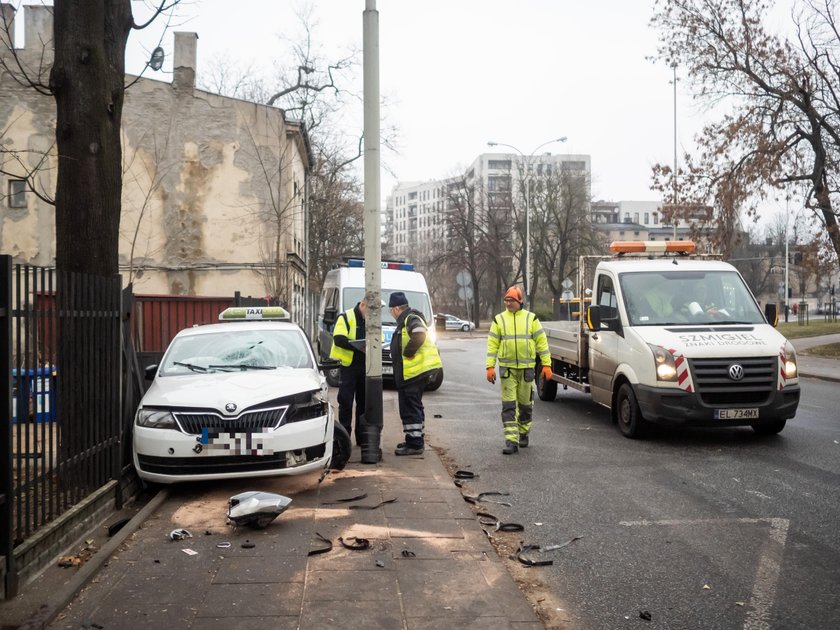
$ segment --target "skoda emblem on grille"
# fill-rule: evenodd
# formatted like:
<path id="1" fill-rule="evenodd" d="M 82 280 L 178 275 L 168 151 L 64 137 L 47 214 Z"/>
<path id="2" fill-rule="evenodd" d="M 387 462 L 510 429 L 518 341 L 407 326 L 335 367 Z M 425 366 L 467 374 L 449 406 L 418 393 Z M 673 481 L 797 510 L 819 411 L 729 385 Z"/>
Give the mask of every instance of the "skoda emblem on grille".
<path id="1" fill-rule="evenodd" d="M 744 371 L 743 367 L 739 364 L 734 364 L 729 367 L 728 372 L 730 378 L 735 381 L 741 381 L 744 377 Z"/>
<path id="2" fill-rule="evenodd" d="M 225 405 L 225 410 L 226 412 L 231 413 L 235 412 L 237 408 L 237 405 L 231 402 Z M 730 372 L 731 374 L 731 370 L 730 368 Z"/>

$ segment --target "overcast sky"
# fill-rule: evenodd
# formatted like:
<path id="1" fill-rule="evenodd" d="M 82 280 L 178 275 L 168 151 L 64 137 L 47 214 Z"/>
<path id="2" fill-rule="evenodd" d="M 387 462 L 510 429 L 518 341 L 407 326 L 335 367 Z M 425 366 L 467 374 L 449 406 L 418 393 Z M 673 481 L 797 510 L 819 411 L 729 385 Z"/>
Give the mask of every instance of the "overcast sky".
<path id="1" fill-rule="evenodd" d="M 567 143 L 547 146 L 542 151 L 591 155 L 594 198 L 617 200 L 649 200 L 659 196 L 649 189 L 651 165 L 658 162 L 674 163 L 674 98 L 671 69 L 648 59 L 656 50 L 656 33 L 649 28 L 653 0 L 377 0 L 380 25 L 381 94 L 389 101 L 383 125 L 395 125 L 399 131 L 399 154 L 383 154 L 383 159 L 396 175 L 382 174 L 383 198 L 397 181 L 447 178 L 487 149 L 487 140 L 510 143 L 527 154 L 549 139 L 567 135 Z M 242 64 L 266 64 L 280 53 L 280 34 L 298 29 L 295 10 L 302 3 L 290 0 L 185 0 L 177 30 L 198 32 L 198 74 L 220 54 Z M 313 0 L 318 23 L 314 36 L 329 50 L 362 49 L 364 0 Z M 677 98 L 677 138 L 680 154 L 700 126 L 700 115 L 678 81 Z M 128 72 L 138 72 L 151 46 L 147 38 L 131 37 L 128 50 Z M 163 39 L 169 62 L 163 70 L 171 69 L 172 34 Z M 352 113 L 346 124 L 362 127 L 361 111 Z M 166 73 L 155 77 L 170 80 Z"/>

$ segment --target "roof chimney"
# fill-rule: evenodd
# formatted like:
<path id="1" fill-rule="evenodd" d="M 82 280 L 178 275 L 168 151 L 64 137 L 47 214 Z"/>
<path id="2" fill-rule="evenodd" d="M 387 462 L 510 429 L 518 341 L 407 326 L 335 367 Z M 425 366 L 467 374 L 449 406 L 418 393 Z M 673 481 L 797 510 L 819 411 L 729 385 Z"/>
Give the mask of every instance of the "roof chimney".
<path id="1" fill-rule="evenodd" d="M 173 87 L 177 88 L 192 89 L 195 87 L 196 66 L 196 53 L 198 34 L 191 32 L 175 32 L 175 39 L 173 65 Z"/>
<path id="2" fill-rule="evenodd" d="M 6 48 L 13 51 L 15 43 L 15 31 L 14 20 L 16 11 L 15 7 L 11 4 L 4 2 L 0 4 L 0 43 Z"/>
<path id="3" fill-rule="evenodd" d="M 53 49 L 53 6 L 25 5 L 24 10 L 24 23 L 25 27 L 24 34 L 25 38 L 24 45 L 27 50 L 36 52 L 47 51 L 51 56 Z"/>

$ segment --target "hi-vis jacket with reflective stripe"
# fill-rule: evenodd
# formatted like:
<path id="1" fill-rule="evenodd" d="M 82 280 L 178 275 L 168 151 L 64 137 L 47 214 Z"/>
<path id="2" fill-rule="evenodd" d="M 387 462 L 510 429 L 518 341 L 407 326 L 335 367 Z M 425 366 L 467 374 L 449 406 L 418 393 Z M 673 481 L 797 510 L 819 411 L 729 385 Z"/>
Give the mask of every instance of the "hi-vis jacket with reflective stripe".
<path id="1" fill-rule="evenodd" d="M 419 312 L 413 310 L 408 312 L 402 322 L 398 321 L 398 327 L 394 334 L 396 339 L 399 334 L 400 352 L 400 357 L 395 356 L 394 349 L 394 343 L 392 339 L 392 358 L 394 362 L 395 372 L 401 368 L 401 379 L 397 383 L 411 383 L 435 370 L 443 368 L 438 349 L 427 334 L 423 343 L 412 357 L 408 357 L 403 354 L 410 340 L 412 331 L 425 328 L 426 324 Z"/>
<path id="2" fill-rule="evenodd" d="M 536 356 L 539 354 L 542 365 L 551 365 L 548 343 L 543 328 L 535 315 L 527 310 L 521 309 L 513 313 L 506 310 L 495 316 L 489 332 L 487 349 L 486 368 L 494 367 L 498 358 L 499 367 L 516 368 L 534 368 L 536 363 Z"/>
<path id="3" fill-rule="evenodd" d="M 337 335 L 344 335 L 350 340 L 355 340 L 356 336 L 356 324 L 355 307 L 349 309 L 340 315 L 335 324 L 333 332 L 333 338 Z M 354 354 L 352 350 L 339 347 L 333 341 L 330 353 L 330 358 L 337 360 L 345 367 L 350 366 L 352 362 Z"/>

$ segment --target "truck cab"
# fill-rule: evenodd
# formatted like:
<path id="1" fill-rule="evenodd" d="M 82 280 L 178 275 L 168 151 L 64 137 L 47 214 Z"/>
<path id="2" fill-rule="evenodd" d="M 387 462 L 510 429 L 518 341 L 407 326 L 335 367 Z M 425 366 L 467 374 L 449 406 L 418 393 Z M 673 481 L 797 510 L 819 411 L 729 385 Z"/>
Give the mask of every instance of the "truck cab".
<path id="1" fill-rule="evenodd" d="M 586 322 L 545 323 L 558 382 L 590 392 L 593 400 L 610 408 L 620 429 L 627 437 L 639 437 L 647 423 L 700 426 L 727 426 L 750 425 L 759 433 L 777 433 L 783 429 L 787 419 L 796 415 L 800 392 L 794 347 L 776 330 L 775 304 L 764 314 L 738 271 L 729 263 L 704 257 L 691 257 L 692 242 L 649 242 L 641 252 L 636 242 L 612 244 L 616 257 L 583 262 L 581 274 L 590 267 L 592 305 L 587 310 Z M 569 331 L 577 328 L 578 335 L 570 340 Z M 577 353 L 573 357 L 571 340 Z"/>

